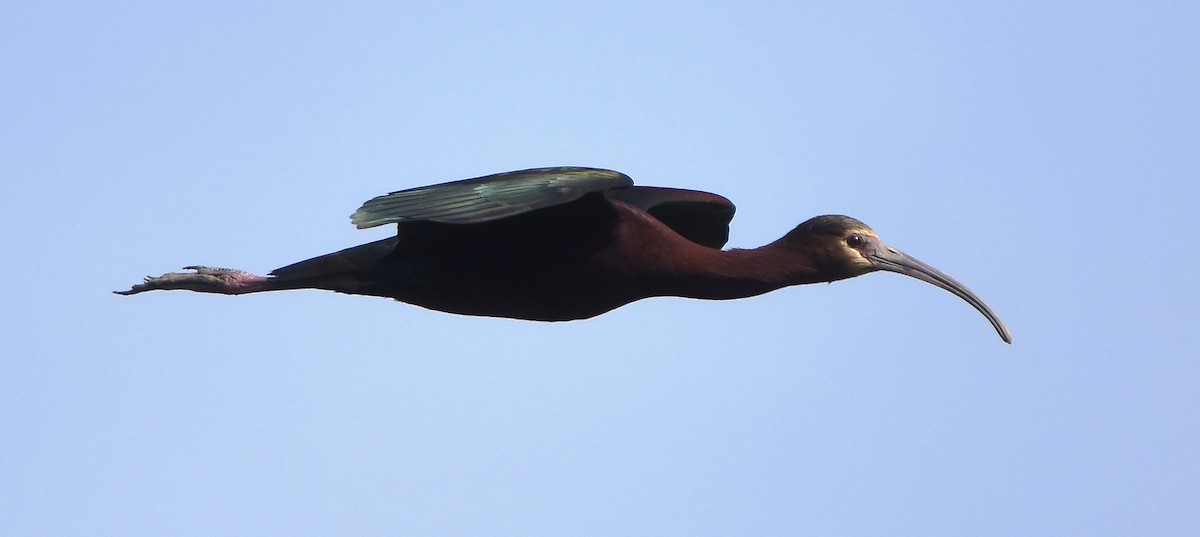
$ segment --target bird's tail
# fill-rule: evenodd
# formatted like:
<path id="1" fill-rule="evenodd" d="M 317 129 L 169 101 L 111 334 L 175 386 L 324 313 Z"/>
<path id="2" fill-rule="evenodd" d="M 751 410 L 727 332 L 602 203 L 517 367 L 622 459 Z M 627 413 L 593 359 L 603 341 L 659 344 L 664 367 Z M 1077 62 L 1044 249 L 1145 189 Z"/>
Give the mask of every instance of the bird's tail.
<path id="1" fill-rule="evenodd" d="M 380 261 L 394 251 L 397 240 L 395 236 L 346 249 L 288 265 L 271 271 L 268 276 L 276 289 L 317 288 L 345 292 L 361 292 L 362 281 L 373 268 L 377 267 Z"/>

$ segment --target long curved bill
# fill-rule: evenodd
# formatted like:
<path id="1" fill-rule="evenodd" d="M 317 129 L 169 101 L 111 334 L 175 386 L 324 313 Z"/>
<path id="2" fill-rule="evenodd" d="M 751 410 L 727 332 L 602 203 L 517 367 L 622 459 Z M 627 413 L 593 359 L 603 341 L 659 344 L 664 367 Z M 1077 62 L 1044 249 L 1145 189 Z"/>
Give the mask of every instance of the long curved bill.
<path id="1" fill-rule="evenodd" d="M 873 262 L 875 269 L 899 273 L 934 285 L 952 293 L 967 302 L 985 316 L 1005 343 L 1012 343 L 1011 335 L 1004 323 L 982 300 L 965 286 L 942 272 L 902 252 L 884 244 L 877 244 L 867 256 Z"/>

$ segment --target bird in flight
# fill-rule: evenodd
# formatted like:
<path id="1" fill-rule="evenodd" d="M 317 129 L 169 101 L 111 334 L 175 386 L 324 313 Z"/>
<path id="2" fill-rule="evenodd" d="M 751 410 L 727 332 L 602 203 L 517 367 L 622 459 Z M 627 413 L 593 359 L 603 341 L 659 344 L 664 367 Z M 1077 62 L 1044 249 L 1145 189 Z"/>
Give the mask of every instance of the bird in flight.
<path id="1" fill-rule="evenodd" d="M 231 295 L 291 289 L 323 289 L 342 293 L 386 297 L 435 310 L 460 314 L 547 321 L 586 319 L 647 297 L 670 296 L 720 300 L 755 296 L 788 286 L 841 280 L 877 271 L 896 272 L 940 287 L 970 304 L 986 318 L 1006 343 L 1012 338 L 1002 320 L 972 291 L 942 272 L 884 243 L 870 227 L 849 216 L 828 215 L 811 218 L 768 245 L 751 249 L 724 249 L 735 205 L 722 196 L 700 191 L 635 185 L 627 175 L 612 170 L 578 167 L 549 167 L 510 172 L 393 192 L 367 201 L 350 218 L 359 229 L 395 223 L 396 235 L 289 265 L 262 276 L 240 270 L 202 266 L 184 267 L 187 272 L 151 277 L 119 294 L 130 295 L 153 290 L 184 290 Z"/>

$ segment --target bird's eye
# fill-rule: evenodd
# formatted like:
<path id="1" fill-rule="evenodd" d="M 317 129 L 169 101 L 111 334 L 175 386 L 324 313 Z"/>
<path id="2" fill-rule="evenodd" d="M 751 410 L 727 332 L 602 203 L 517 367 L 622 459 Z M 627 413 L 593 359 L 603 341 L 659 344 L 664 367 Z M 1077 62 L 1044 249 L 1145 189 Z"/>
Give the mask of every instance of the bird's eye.
<path id="1" fill-rule="evenodd" d="M 846 240 L 847 245 L 853 248 L 857 248 L 861 246 L 866 242 L 862 235 L 855 233 L 847 237 Z"/>

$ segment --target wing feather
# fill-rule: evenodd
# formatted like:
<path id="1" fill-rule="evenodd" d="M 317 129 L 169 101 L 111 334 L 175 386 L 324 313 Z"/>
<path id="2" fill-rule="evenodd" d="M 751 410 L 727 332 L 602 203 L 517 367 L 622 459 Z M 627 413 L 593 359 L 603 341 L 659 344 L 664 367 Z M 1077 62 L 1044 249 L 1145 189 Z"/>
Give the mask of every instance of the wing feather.
<path id="1" fill-rule="evenodd" d="M 465 224 L 487 222 L 539 209 L 571 202 L 591 192 L 631 186 L 633 182 L 627 175 L 611 170 L 577 167 L 552 167 L 516 171 L 393 192 L 367 201 L 351 217 L 351 221 L 360 229 L 399 222 L 425 220 L 444 223 Z"/>

